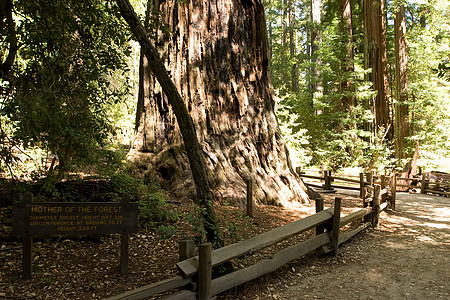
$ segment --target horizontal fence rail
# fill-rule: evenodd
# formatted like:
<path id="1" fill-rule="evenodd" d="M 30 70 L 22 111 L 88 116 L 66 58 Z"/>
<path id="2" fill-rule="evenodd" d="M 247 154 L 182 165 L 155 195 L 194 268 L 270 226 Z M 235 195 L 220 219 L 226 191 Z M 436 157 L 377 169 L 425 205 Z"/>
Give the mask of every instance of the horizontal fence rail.
<path id="1" fill-rule="evenodd" d="M 199 256 L 193 256 L 194 250 L 194 241 L 181 241 L 180 246 L 180 261 L 177 265 L 181 275 L 108 298 L 109 300 L 126 299 L 130 300 L 143 299 L 178 288 L 183 289 L 174 292 L 165 298 L 173 300 L 180 299 L 209 299 L 225 291 L 272 272 L 286 264 L 316 250 L 322 253 L 332 252 L 337 255 L 339 245 L 345 242 L 369 226 L 378 226 L 380 212 L 388 207 L 392 207 L 395 199 L 395 188 L 386 184 L 386 179 L 380 179 L 385 188 L 380 185 L 364 186 L 365 191 L 371 186 L 373 190 L 373 195 L 363 197 L 363 208 L 345 216 L 341 216 L 341 198 L 335 198 L 334 207 L 323 209 L 323 200 L 316 200 L 316 214 L 276 228 L 243 241 L 211 251 L 211 243 L 199 245 Z M 296 236 L 316 227 L 316 235 L 309 239 L 288 247 L 276 253 L 272 257 L 263 259 L 248 267 L 240 269 L 212 280 L 212 268 L 223 264 L 237 258 L 252 254 L 262 249 Z M 355 228 L 341 233 L 341 228 L 353 222 L 362 222 Z"/>
<path id="2" fill-rule="evenodd" d="M 384 176 L 388 178 L 386 175 L 376 175 L 372 172 L 362 173 L 358 176 L 341 174 L 332 175 L 331 171 L 323 170 L 301 170 L 297 167 L 297 173 L 301 178 L 318 180 L 320 182 L 304 182 L 309 186 L 331 191 L 337 188 L 341 189 L 356 190 L 360 190 L 360 197 L 363 197 L 363 188 L 368 186 L 368 191 L 373 191 L 373 185 L 376 184 L 385 185 L 381 182 Z M 450 174 L 441 175 L 432 172 L 430 173 L 423 173 L 422 175 L 415 177 L 405 177 L 399 176 L 395 173 L 389 176 L 390 186 L 395 185 L 397 191 L 403 191 L 411 189 L 419 189 L 422 194 L 431 193 L 446 196 L 450 196 Z M 305 171 L 316 173 L 321 172 L 321 176 L 306 174 Z M 433 176 L 434 181 L 430 180 Z M 361 178 L 358 180 L 353 178 Z"/>
<path id="3" fill-rule="evenodd" d="M 212 266 L 218 266 L 234 258 L 245 255 L 250 252 L 255 252 L 299 234 L 323 224 L 330 220 L 333 216 L 332 208 L 329 208 L 318 213 L 299 220 L 295 222 L 287 224 L 246 240 L 214 250 L 212 255 Z M 191 276 L 195 275 L 198 269 L 198 256 L 178 263 L 177 266 L 184 276 Z"/>
<path id="4" fill-rule="evenodd" d="M 141 287 L 112 297 L 108 298 L 108 300 L 129 300 L 144 299 L 152 296 L 157 294 L 166 292 L 176 288 L 185 287 L 188 283 L 192 282 L 192 278 L 184 278 L 180 276 L 176 276 L 162 281 Z"/>
<path id="5" fill-rule="evenodd" d="M 213 296 L 240 285 L 274 271 L 284 265 L 309 253 L 321 247 L 327 245 L 330 241 L 330 236 L 326 233 L 322 233 L 322 234 L 296 245 L 290 247 L 279 252 L 269 259 L 264 259 L 253 265 L 247 268 L 239 270 L 218 278 L 212 281 L 212 288 L 211 295 Z"/>

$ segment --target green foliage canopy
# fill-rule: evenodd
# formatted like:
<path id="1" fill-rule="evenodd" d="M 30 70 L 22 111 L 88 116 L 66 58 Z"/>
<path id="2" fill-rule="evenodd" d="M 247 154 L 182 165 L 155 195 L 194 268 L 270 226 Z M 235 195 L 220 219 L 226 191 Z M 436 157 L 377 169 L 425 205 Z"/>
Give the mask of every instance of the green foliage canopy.
<path id="1" fill-rule="evenodd" d="M 75 0 L 41 0 L 33 1 L 19 0 L 13 2 L 17 36 L 20 46 L 12 72 L 1 84 L 2 91 L 0 103 L 2 116 L 2 134 L 6 135 L 6 123 L 13 124 L 11 141 L 26 147 L 38 146 L 58 155 L 61 170 L 88 159 L 91 151 L 106 141 L 108 135 L 114 130 L 108 110 L 128 93 L 127 79 L 123 76 L 127 69 L 126 56 L 129 52 L 127 31 L 113 2 L 98 0 L 79 1 Z"/>
<path id="2" fill-rule="evenodd" d="M 342 62 L 346 60 L 346 45 L 349 37 L 343 28 L 337 1 L 322 0 L 321 24 L 312 24 L 311 19 L 311 1 L 296 0 L 292 1 L 271 0 L 266 2 L 266 10 L 269 36 L 272 54 L 271 69 L 278 107 L 278 115 L 282 129 L 293 152 L 297 153 L 296 163 L 301 166 L 310 164 L 326 165 L 334 169 L 344 167 L 377 168 L 404 166 L 406 161 L 394 161 L 392 157 L 393 145 L 383 137 L 383 132 L 377 134 L 370 128 L 374 117 L 371 107 L 376 93 L 366 75 L 370 70 L 365 69 L 364 56 L 363 6 L 361 1 L 351 1 L 352 17 L 352 29 L 353 71 L 344 70 Z M 393 19 L 399 5 L 406 5 L 408 61 L 408 98 L 410 133 L 404 152 L 411 156 L 417 141 L 420 145 L 421 166 L 449 171 L 442 166 L 449 166 L 450 148 L 450 98 L 449 66 L 450 56 L 450 24 L 448 0 L 430 0 L 426 1 L 388 1 L 387 46 L 388 72 L 390 91 L 391 122 L 395 122 L 394 112 L 395 102 L 395 61 Z M 319 47 L 315 53 L 311 53 L 311 30 L 319 30 L 321 38 Z M 354 97 L 354 106 L 349 109 L 342 106 L 342 97 Z M 347 82 L 353 87 L 349 90 L 341 90 L 340 82 Z M 295 79 L 298 83 L 299 90 L 294 90 L 291 83 Z M 319 83 L 320 91 L 312 88 Z M 298 72 L 291 72 L 294 66 L 298 68 Z M 296 50 L 292 54 L 292 42 Z M 316 69 L 318 76 L 313 76 Z"/>

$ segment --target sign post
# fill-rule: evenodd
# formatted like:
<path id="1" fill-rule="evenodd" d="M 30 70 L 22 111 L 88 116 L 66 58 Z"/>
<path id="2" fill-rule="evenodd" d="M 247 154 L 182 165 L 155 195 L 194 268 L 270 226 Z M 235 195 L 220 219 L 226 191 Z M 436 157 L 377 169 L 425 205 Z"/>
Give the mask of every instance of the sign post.
<path id="1" fill-rule="evenodd" d="M 33 242 L 33 238 L 31 235 L 25 234 L 23 236 L 23 268 L 22 266 L 23 271 L 22 274 L 24 279 L 31 279 L 32 273 L 32 264 Z M 26 192 L 23 196 L 23 203 L 30 204 L 32 203 L 33 198 L 33 194 L 30 192 Z"/>

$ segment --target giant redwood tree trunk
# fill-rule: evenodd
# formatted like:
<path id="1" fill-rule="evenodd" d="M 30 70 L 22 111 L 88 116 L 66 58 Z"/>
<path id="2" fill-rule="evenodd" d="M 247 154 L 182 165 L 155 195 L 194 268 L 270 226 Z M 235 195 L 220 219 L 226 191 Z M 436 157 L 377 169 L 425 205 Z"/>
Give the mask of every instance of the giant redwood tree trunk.
<path id="1" fill-rule="evenodd" d="M 295 175 L 290 164 L 285 144 L 281 135 L 274 112 L 274 103 L 269 71 L 268 45 L 263 6 L 259 0 L 247 0 L 185 1 L 170 0 L 153 3 L 151 10 L 159 12 L 160 26 L 156 30 L 155 45 L 183 99 L 195 124 L 196 133 L 206 160 L 209 182 L 216 200 L 223 200 L 240 204 L 246 199 L 246 180 L 253 179 L 254 197 L 266 203 L 286 205 L 296 201 L 304 202 L 308 199 L 304 186 Z M 137 130 L 130 156 L 146 174 L 159 177 L 167 187 L 180 195 L 194 190 L 190 167 L 181 134 L 173 112 L 155 77 L 150 73 L 147 60 L 143 58 L 140 95 L 137 120 Z"/>

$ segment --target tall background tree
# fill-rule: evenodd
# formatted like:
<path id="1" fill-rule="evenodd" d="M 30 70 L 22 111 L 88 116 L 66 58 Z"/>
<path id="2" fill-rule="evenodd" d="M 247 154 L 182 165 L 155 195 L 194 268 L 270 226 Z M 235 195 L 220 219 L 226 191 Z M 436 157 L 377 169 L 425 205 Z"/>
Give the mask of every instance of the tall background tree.
<path id="1" fill-rule="evenodd" d="M 361 14 L 357 13 L 357 17 L 353 21 L 351 2 L 340 3 L 332 1 L 293 1 L 296 12 L 295 27 L 289 28 L 293 34 L 296 45 L 295 55 L 289 54 L 289 58 L 284 50 L 282 39 L 284 29 L 279 21 L 282 7 L 279 1 L 269 1 L 267 5 L 267 13 L 270 26 L 273 33 L 271 42 L 273 50 L 271 69 L 274 74 L 274 84 L 278 105 L 278 114 L 289 143 L 294 149 L 296 164 L 319 163 L 333 167 L 346 166 L 362 158 L 360 154 L 367 146 L 366 138 L 367 134 L 362 127 L 363 121 L 370 122 L 370 113 L 362 108 L 363 99 L 368 99 L 370 95 L 368 82 L 364 81 L 362 71 L 362 53 L 354 50 L 362 49 L 363 41 L 361 32 L 356 30 L 357 34 L 353 35 L 354 27 L 359 29 L 363 28 Z M 297 79 L 299 90 L 295 91 L 286 84 L 285 70 L 294 63 L 298 66 Z M 322 37 L 313 43 L 314 52 L 311 53 L 311 32 L 319 32 Z M 358 5 L 357 12 L 363 12 Z M 360 68 L 356 72 L 354 65 Z M 322 87 L 317 90 L 313 86 Z"/>
<path id="2" fill-rule="evenodd" d="M 365 49 L 366 69 L 372 69 L 368 79 L 373 83 L 373 88 L 377 93 L 373 100 L 372 107 L 375 118 L 373 126 L 374 133 L 378 134 L 380 128 L 388 132 L 388 139 L 392 141 L 392 127 L 391 129 L 389 102 L 389 87 L 387 71 L 387 59 L 386 36 L 387 25 L 386 14 L 386 7 L 385 0 L 368 0 L 364 2 L 364 18 L 365 40 Z"/>
<path id="3" fill-rule="evenodd" d="M 450 119 L 450 105 L 448 104 L 450 91 L 450 82 L 443 77 L 439 76 L 439 64 L 449 61 L 450 57 L 449 44 L 450 20 L 449 16 L 450 10 L 450 2 L 446 0 L 431 0 L 424 2 L 409 2 L 405 8 L 408 60 L 408 101 L 410 124 L 409 136 L 405 140 L 414 142 L 409 144 L 410 149 L 405 153 L 413 153 L 412 148 L 417 140 L 420 144 L 419 153 L 419 164 L 424 165 L 429 169 L 443 170 L 450 165 L 449 159 L 450 139 L 449 133 Z"/>
<path id="4" fill-rule="evenodd" d="M 406 42 L 406 31 L 405 8 L 404 4 L 400 4 L 395 15 L 394 23 L 395 55 L 395 88 L 396 94 L 395 117 L 394 121 L 395 127 L 394 133 L 395 141 L 395 154 L 397 158 L 403 158 L 407 153 L 403 153 L 405 146 L 405 140 L 409 135 L 409 116 L 407 87 L 408 83 L 407 66 L 408 56 Z"/>
<path id="5" fill-rule="evenodd" d="M 346 55 L 344 60 L 342 61 L 341 70 L 343 77 L 340 82 L 340 92 L 345 93 L 342 97 L 342 107 L 345 109 L 352 109 L 355 105 L 355 99 L 353 91 L 353 87 L 350 80 L 346 78 L 345 74 L 351 74 L 354 70 L 354 66 L 353 39 L 352 16 L 351 0 L 339 0 L 339 12 L 341 16 L 341 22 L 340 26 L 341 34 L 343 38 L 347 37 L 347 40 L 342 42 L 344 46 L 346 51 Z"/>

